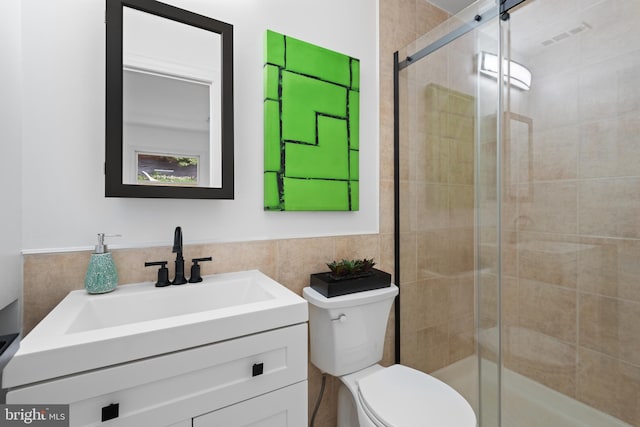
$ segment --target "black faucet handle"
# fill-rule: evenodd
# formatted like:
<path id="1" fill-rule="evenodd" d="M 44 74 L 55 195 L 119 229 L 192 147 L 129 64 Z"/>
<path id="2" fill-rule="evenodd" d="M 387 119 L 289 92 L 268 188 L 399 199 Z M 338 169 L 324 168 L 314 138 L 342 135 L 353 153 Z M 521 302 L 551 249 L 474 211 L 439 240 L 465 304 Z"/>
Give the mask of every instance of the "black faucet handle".
<path id="1" fill-rule="evenodd" d="M 212 257 L 205 257 L 203 258 L 193 258 L 192 260 L 193 264 L 191 268 L 191 276 L 189 280 L 189 283 L 197 283 L 202 281 L 200 265 L 198 264 L 199 262 L 212 261 Z"/>
<path id="2" fill-rule="evenodd" d="M 168 270 L 166 266 L 168 262 L 166 261 L 156 261 L 152 262 L 145 262 L 145 267 L 154 266 L 160 266 L 158 272 L 157 281 L 155 285 L 157 287 L 164 287 L 170 285 L 168 277 Z"/>

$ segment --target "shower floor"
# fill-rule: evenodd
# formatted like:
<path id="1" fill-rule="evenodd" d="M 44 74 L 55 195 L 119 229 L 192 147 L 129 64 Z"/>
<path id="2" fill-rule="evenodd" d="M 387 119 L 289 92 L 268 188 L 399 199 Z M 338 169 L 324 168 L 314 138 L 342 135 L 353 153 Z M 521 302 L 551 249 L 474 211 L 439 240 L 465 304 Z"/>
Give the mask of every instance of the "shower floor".
<path id="1" fill-rule="evenodd" d="M 503 394 L 503 412 L 502 427 L 633 427 L 628 424 L 510 370 L 504 368 L 502 372 Z M 471 356 L 432 373 L 432 375 L 449 384 L 468 400 L 478 415 L 478 364 L 476 356 Z M 496 364 L 484 359 L 482 363 L 483 374 L 486 379 L 483 388 L 482 404 L 484 408 L 497 408 Z M 485 411 L 482 418 L 483 423 L 480 427 L 498 427 L 497 411 Z"/>

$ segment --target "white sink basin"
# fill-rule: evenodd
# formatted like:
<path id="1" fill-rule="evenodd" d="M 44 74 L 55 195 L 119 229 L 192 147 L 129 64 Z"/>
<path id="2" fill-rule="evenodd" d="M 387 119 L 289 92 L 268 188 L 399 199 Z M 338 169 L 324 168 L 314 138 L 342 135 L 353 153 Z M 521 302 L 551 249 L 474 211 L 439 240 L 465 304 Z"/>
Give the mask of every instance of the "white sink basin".
<path id="1" fill-rule="evenodd" d="M 199 285 L 170 286 L 162 290 L 151 289 L 148 284 L 140 284 L 119 288 L 120 292 L 116 292 L 97 297 L 90 297 L 82 291 L 72 292 L 68 298 L 72 300 L 76 315 L 71 320 L 67 334 L 136 323 L 221 309 L 272 300 L 278 297 L 273 293 L 268 292 L 265 285 L 271 281 L 259 280 L 264 278 L 250 274 L 212 276 Z"/>
<path id="2" fill-rule="evenodd" d="M 90 295 L 83 290 L 72 291 L 21 341 L 20 348 L 3 372 L 3 388 L 15 387 L 85 371 L 216 342 L 307 321 L 308 313 L 306 301 L 258 270 L 205 276 L 202 283 L 157 288 L 150 282 L 120 286 L 112 294 Z"/>

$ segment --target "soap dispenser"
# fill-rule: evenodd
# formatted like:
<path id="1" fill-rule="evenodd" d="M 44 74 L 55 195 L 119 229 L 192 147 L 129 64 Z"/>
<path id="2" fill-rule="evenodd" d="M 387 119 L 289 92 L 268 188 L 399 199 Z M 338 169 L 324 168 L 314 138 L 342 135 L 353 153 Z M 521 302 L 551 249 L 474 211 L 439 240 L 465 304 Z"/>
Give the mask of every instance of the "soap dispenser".
<path id="1" fill-rule="evenodd" d="M 94 253 L 92 253 L 85 278 L 85 288 L 89 294 L 98 294 L 110 292 L 116 289 L 118 281 L 118 276 L 115 264 L 111 253 L 107 251 L 107 248 L 104 242 L 105 233 L 98 233 L 98 243 L 95 247 Z"/>

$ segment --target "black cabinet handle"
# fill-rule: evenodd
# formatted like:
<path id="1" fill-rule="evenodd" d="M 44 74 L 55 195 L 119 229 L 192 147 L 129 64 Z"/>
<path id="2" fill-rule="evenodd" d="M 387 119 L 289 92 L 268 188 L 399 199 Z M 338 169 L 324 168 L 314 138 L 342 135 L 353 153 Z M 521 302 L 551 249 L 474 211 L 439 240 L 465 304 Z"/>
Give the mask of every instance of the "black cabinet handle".
<path id="1" fill-rule="evenodd" d="M 252 368 L 252 375 L 253 377 L 258 376 L 263 374 L 264 366 L 264 364 L 262 363 L 257 363 L 259 364 L 254 364 Z"/>
<path id="2" fill-rule="evenodd" d="M 119 415 L 119 403 L 113 403 L 109 405 L 102 408 L 102 417 L 101 421 L 104 422 L 118 417 Z"/>

